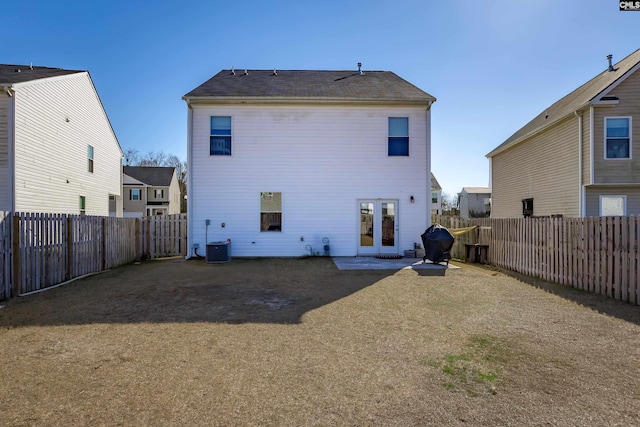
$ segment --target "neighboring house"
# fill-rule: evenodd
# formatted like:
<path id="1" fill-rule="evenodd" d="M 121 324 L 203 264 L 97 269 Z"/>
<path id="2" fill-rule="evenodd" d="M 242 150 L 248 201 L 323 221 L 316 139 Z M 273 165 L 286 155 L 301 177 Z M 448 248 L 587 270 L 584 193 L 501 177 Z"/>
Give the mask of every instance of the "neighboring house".
<path id="1" fill-rule="evenodd" d="M 180 188 L 174 167 L 123 166 L 123 210 L 124 217 L 138 217 L 158 215 L 180 214 Z"/>
<path id="2" fill-rule="evenodd" d="M 115 213 L 122 216 L 121 193 L 121 165 L 123 153 L 88 72 L 22 65 L 0 65 L 0 177 L 0 210 L 18 211 L 22 212 L 84 214 L 105 216 L 109 214 L 109 199 L 113 198 Z"/>
<path id="3" fill-rule="evenodd" d="M 389 71 L 357 71 L 223 70 L 183 97 L 188 106 L 188 194 L 189 248 L 198 243 L 202 251 L 206 242 L 231 240 L 233 256 L 299 256 L 324 252 L 324 245 L 328 243 L 331 255 L 397 255 L 414 248 L 430 222 L 431 190 L 428 184 L 430 173 L 430 109 L 435 98 Z"/>
<path id="4" fill-rule="evenodd" d="M 460 217 L 467 219 L 474 218 L 482 218 L 489 217 L 491 213 L 491 200 L 492 196 L 491 189 L 487 187 L 463 187 L 462 191 L 458 194 L 458 206 L 460 213 Z"/>
<path id="5" fill-rule="evenodd" d="M 435 176 L 431 173 L 431 215 L 442 215 L 442 189 Z"/>
<path id="6" fill-rule="evenodd" d="M 613 66 L 610 55 L 607 69 L 546 109 L 487 155 L 491 163 L 492 217 L 498 218 L 532 216 L 561 216 L 572 217 L 630 215 L 640 214 L 640 120 L 640 49 Z"/>

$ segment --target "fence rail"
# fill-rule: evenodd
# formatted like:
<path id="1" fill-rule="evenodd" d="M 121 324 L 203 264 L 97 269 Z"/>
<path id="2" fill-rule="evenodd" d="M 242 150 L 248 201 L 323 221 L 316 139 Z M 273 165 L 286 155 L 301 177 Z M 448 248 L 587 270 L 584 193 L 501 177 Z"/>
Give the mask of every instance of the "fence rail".
<path id="1" fill-rule="evenodd" d="M 594 293 L 605 295 L 615 299 L 640 305 L 640 217 L 537 218 L 464 220 L 437 215 L 432 221 L 453 229 L 477 225 L 477 235 L 465 236 L 467 243 L 477 243 L 489 245 L 487 262 L 498 267 Z M 465 251 L 458 246 L 453 248 L 453 257 L 465 258 Z"/>
<path id="2" fill-rule="evenodd" d="M 186 255 L 186 218 L 185 214 L 139 218 L 119 218 L 40 213 L 22 213 L 0 212 L 0 289 L 0 300 L 44 289 L 84 275 L 94 273 L 141 259 Z"/>

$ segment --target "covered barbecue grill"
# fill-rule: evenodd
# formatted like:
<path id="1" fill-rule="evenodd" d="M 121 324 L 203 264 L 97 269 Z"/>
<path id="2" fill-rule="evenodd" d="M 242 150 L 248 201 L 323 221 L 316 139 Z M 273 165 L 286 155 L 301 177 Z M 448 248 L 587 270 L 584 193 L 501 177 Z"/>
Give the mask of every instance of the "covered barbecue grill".
<path id="1" fill-rule="evenodd" d="M 425 253 L 423 259 L 423 263 L 428 259 L 434 263 L 446 262 L 447 264 L 451 258 L 450 251 L 454 242 L 454 237 L 447 229 L 439 224 L 432 224 L 421 236 Z"/>

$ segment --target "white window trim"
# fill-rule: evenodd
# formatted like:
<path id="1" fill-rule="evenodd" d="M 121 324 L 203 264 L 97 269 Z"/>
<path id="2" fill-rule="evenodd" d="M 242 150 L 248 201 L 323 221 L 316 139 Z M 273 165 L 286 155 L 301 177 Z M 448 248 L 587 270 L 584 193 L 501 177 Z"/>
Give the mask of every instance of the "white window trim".
<path id="1" fill-rule="evenodd" d="M 210 147 L 210 141 L 208 145 L 209 157 L 233 157 L 234 153 L 233 144 L 234 146 L 234 126 L 235 120 L 234 115 L 230 114 L 209 114 L 209 137 L 214 136 L 211 131 L 211 117 L 230 117 L 231 121 L 231 126 L 230 130 L 231 134 L 231 147 L 230 145 L 231 155 L 215 155 L 211 154 Z"/>
<path id="2" fill-rule="evenodd" d="M 632 160 L 632 143 L 633 139 L 632 132 L 632 116 L 604 116 L 603 131 L 603 144 L 604 142 L 603 150 L 604 158 L 605 160 L 620 161 L 625 161 Z M 611 158 L 607 157 L 607 119 L 629 119 L 629 157 L 625 158 Z"/>
<path id="3" fill-rule="evenodd" d="M 619 197 L 623 199 L 623 214 L 620 216 L 627 216 L 627 196 L 625 195 L 609 194 L 601 194 L 603 195 L 599 195 L 599 216 L 601 217 L 603 216 L 602 211 L 602 198 L 605 197 Z"/>

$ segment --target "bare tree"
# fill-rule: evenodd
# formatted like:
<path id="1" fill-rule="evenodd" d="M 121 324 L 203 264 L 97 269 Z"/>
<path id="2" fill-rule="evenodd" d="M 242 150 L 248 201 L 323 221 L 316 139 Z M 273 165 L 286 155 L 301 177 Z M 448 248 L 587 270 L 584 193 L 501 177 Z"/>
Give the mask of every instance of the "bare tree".
<path id="1" fill-rule="evenodd" d="M 448 215 L 457 215 L 459 211 L 458 210 L 458 204 L 457 195 L 455 196 L 445 192 L 442 192 L 442 208 L 443 214 Z"/>
<path id="2" fill-rule="evenodd" d="M 138 150 L 133 148 L 129 148 L 125 151 L 124 156 L 124 162 L 125 166 L 130 166 L 139 165 L 140 160 L 140 156 Z"/>

